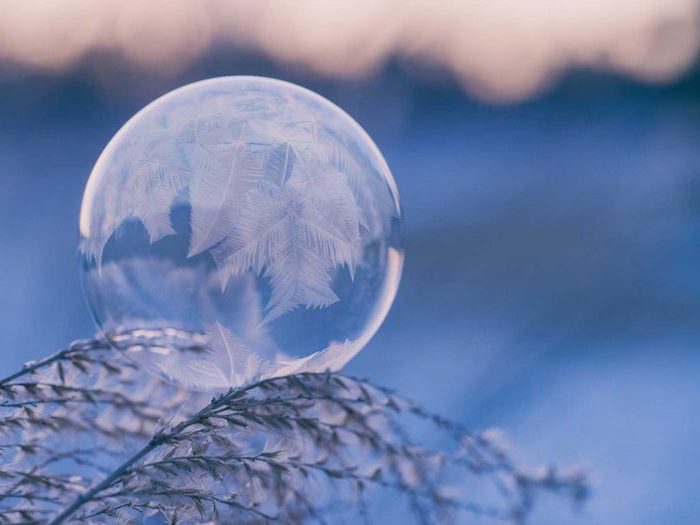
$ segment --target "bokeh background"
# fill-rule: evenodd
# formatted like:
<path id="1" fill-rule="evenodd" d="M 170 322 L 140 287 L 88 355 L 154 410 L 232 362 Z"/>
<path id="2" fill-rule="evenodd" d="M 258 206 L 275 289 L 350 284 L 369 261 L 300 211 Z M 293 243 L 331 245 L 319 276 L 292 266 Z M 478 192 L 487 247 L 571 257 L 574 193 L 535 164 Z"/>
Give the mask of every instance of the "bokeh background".
<path id="1" fill-rule="evenodd" d="M 499 427 L 511 438 L 523 463 L 579 464 L 593 474 L 593 498 L 579 513 L 546 504 L 532 522 L 539 524 L 694 525 L 700 522 L 700 220 L 700 0 L 547 0 L 201 1 L 1 0 L 0 11 L 0 375 L 94 331 L 80 287 L 76 247 L 78 214 L 83 188 L 95 160 L 112 135 L 135 112 L 159 95 L 194 80 L 229 74 L 258 74 L 286 79 L 318 91 L 348 111 L 368 130 L 384 153 L 399 185 L 406 219 L 407 259 L 401 291 L 383 329 L 347 369 L 398 389 L 431 408 L 475 428 Z"/>

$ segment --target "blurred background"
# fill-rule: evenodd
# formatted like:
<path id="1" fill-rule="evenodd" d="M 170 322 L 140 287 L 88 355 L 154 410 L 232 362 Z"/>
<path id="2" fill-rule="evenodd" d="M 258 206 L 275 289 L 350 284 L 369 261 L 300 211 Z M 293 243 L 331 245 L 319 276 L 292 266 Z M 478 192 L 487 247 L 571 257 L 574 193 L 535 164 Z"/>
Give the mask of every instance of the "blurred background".
<path id="1" fill-rule="evenodd" d="M 130 116 L 160 94 L 192 81 L 219 75 L 252 74 L 279 77 L 318 91 L 352 114 L 379 144 L 399 184 L 406 220 L 407 258 L 403 282 L 395 306 L 380 333 L 348 367 L 474 428 L 500 427 L 517 447 L 517 455 L 525 464 L 578 464 L 593 473 L 593 498 L 579 513 L 546 504 L 533 520 L 533 524 L 700 524 L 700 352 L 700 61 L 700 0 L 573 0 L 173 1 L 2 0 L 0 10 L 0 376 L 94 331 L 81 291 L 76 250 L 78 213 L 84 184 L 102 148 Z"/>

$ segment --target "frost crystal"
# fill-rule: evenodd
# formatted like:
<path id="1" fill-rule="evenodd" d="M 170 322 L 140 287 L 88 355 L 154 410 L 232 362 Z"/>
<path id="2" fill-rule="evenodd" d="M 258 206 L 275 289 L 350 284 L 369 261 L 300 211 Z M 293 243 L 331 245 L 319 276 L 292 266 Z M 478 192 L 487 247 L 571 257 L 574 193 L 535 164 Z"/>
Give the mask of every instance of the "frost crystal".
<path id="1" fill-rule="evenodd" d="M 368 327 L 379 327 L 372 317 L 387 314 L 379 305 L 394 295 L 400 272 L 400 260 L 388 253 L 400 251 L 398 202 L 395 185 L 382 157 L 366 135 L 348 116 L 317 95 L 285 83 L 249 77 L 232 77 L 195 84 L 163 97 L 135 116 L 112 140 L 95 167 L 87 187 L 81 217 L 81 250 L 85 257 L 88 297 L 98 320 L 106 331 L 159 325 L 210 333 L 218 325 L 229 333 L 240 353 L 260 351 L 236 329 L 236 307 L 223 298 L 244 279 L 254 276 L 256 294 L 263 309 L 260 330 L 276 331 L 272 323 L 296 310 L 317 311 L 344 302 L 337 317 L 305 318 L 301 324 L 325 342 L 300 341 L 296 350 L 281 341 L 285 334 L 273 334 L 285 363 L 296 354 L 310 354 L 367 336 Z M 171 277 L 190 282 L 182 272 L 201 272 L 209 263 L 218 283 L 218 290 L 209 289 L 209 276 L 201 280 L 210 297 L 202 299 L 202 293 L 170 292 L 172 285 L 160 282 Z M 200 306 L 196 316 L 181 318 L 163 316 L 161 304 L 193 300 Z M 125 273 L 118 286 L 104 272 L 107 264 L 138 269 L 138 283 Z M 157 305 L 137 319 L 123 304 Z M 172 262 L 173 271 L 164 273 L 159 259 Z M 120 306 L 111 298 L 116 295 L 129 296 Z M 149 277 L 156 284 L 142 285 Z"/>

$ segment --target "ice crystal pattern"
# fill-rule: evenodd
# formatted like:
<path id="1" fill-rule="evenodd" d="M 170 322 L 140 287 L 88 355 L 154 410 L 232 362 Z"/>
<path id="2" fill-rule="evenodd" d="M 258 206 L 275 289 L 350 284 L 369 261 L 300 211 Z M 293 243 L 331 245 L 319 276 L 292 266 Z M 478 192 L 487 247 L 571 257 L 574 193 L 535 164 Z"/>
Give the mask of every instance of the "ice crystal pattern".
<path id="1" fill-rule="evenodd" d="M 384 161 L 369 138 L 347 115 L 320 97 L 290 84 L 251 77 L 232 77 L 195 84 L 168 95 L 141 111 L 117 134 L 98 161 L 86 189 L 81 216 L 81 251 L 100 273 L 107 245 L 127 223 L 141 223 L 151 244 L 177 234 L 172 215 L 180 206 L 188 208 L 187 260 L 206 254 L 215 264 L 221 293 L 225 293 L 234 278 L 251 273 L 267 281 L 270 291 L 264 293 L 262 323 L 267 324 L 299 308 L 323 309 L 340 301 L 334 282 L 339 269 L 345 270 L 351 281 L 365 261 L 367 246 L 395 236 L 400 214 L 395 187 Z M 207 330 L 226 319 L 207 319 Z"/>
<path id="2" fill-rule="evenodd" d="M 144 223 L 152 243 L 174 232 L 170 222 L 171 207 L 181 189 L 191 187 L 192 221 L 190 256 L 210 249 L 219 268 L 223 288 L 231 275 L 244 273 L 251 269 L 270 278 L 273 288 L 266 318 L 273 319 L 299 306 L 325 307 L 339 300 L 330 287 L 330 270 L 342 264 L 354 271 L 361 247 L 360 228 L 370 224 L 367 214 L 377 213 L 377 207 L 390 208 L 392 204 L 386 191 L 382 202 L 374 202 L 355 185 L 355 194 L 348 180 L 353 181 L 353 162 L 345 151 L 332 150 L 332 157 L 314 142 L 316 126 L 314 121 L 290 122 L 283 118 L 228 123 L 225 115 L 211 110 L 224 107 L 214 99 L 201 110 L 194 123 L 179 129 L 175 123 L 163 127 L 156 141 L 148 137 L 140 143 L 129 144 L 122 154 L 123 164 L 114 168 L 130 175 L 123 187 L 114 191 L 124 191 L 127 197 L 113 200 L 121 205 L 102 223 L 99 233 L 86 249 L 99 260 L 107 240 L 126 219 L 135 218 Z M 335 170 L 323 169 L 327 164 L 335 164 Z M 368 208 L 361 210 L 358 201 Z"/>

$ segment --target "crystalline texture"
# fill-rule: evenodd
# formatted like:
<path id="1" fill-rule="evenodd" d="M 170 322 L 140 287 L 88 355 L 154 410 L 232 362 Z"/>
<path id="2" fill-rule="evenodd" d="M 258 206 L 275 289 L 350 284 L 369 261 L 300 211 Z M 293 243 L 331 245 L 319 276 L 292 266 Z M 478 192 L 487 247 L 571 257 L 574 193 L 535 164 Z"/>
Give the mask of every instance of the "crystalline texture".
<path id="1" fill-rule="evenodd" d="M 95 167 L 87 186 L 81 214 L 81 243 L 88 300 L 99 325 L 106 332 L 171 327 L 209 335 L 212 351 L 200 356 L 135 356 L 170 377 L 218 377 L 202 387 L 223 387 L 221 377 L 238 384 L 251 379 L 245 369 L 265 369 L 267 374 L 294 366 L 294 360 L 334 348 L 333 366 L 337 368 L 339 347 L 351 358 L 378 328 L 395 294 L 401 269 L 400 218 L 395 183 L 375 145 L 350 117 L 321 97 L 291 84 L 253 77 L 228 77 L 193 84 L 162 97 L 132 118 L 108 145 Z M 222 340 L 230 341 L 231 351 L 258 357 L 263 367 L 237 365 L 240 370 L 213 373 L 213 356 L 221 354 Z M 253 331 L 243 320 L 252 308 L 258 321 Z M 170 304 L 184 301 L 181 316 Z"/>

